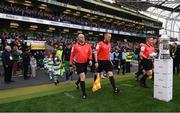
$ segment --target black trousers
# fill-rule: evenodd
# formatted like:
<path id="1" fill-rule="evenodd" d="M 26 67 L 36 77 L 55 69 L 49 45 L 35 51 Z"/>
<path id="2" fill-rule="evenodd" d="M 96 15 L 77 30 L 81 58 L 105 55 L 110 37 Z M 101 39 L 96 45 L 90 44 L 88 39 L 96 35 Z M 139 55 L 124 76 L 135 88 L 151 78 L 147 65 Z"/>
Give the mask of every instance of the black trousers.
<path id="1" fill-rule="evenodd" d="M 30 66 L 26 65 L 23 65 L 23 72 L 24 78 L 25 80 L 28 76 L 27 77 L 28 71 L 28 67 Z"/>
<path id="2" fill-rule="evenodd" d="M 143 74 L 143 67 L 140 61 L 138 64 L 138 72 L 136 72 L 138 76 L 139 75 Z"/>
<path id="3" fill-rule="evenodd" d="M 130 62 L 126 62 L 126 73 L 130 73 L 131 72 L 130 69 L 130 65 L 131 67 Z"/>
<path id="4" fill-rule="evenodd" d="M 6 82 L 10 82 L 12 78 L 12 66 L 8 66 L 10 67 L 4 67 L 4 81 Z"/>
<path id="5" fill-rule="evenodd" d="M 173 60 L 173 71 L 174 75 L 175 73 L 178 74 L 179 74 L 179 72 L 180 68 L 179 70 L 180 66 L 179 67 L 180 64 L 177 62 L 179 61 Z M 176 72 L 177 72 L 178 73 L 176 73 Z"/>
<path id="6" fill-rule="evenodd" d="M 141 64 L 142 63 L 138 62 L 138 74 L 141 70 Z"/>
<path id="7" fill-rule="evenodd" d="M 119 70 L 118 69 L 119 63 L 119 60 L 114 60 L 115 69 Z"/>
<path id="8" fill-rule="evenodd" d="M 95 62 L 93 60 L 92 65 L 91 67 L 90 65 L 91 72 L 93 72 L 93 74 L 96 70 L 95 66 Z"/>
<path id="9" fill-rule="evenodd" d="M 122 72 L 123 76 L 125 74 L 125 70 L 126 62 L 125 60 L 121 60 L 121 64 Z"/>

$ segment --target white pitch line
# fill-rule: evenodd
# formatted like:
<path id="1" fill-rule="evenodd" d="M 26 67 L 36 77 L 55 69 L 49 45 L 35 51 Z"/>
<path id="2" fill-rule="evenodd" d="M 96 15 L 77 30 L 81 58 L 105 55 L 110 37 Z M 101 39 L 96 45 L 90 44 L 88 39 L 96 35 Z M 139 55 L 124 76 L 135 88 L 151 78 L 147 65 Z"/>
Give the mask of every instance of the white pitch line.
<path id="1" fill-rule="evenodd" d="M 65 96 L 69 97 L 73 99 L 75 98 L 75 97 L 67 92 L 64 92 Z"/>

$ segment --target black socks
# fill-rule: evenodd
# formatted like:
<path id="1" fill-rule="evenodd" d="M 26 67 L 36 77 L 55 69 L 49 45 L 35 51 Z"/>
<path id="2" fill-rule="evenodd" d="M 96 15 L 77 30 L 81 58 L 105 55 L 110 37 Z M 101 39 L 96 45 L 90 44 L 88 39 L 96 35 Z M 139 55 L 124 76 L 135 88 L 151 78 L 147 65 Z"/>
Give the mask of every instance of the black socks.
<path id="1" fill-rule="evenodd" d="M 86 95 L 85 82 L 86 81 L 80 81 L 81 91 L 82 89 L 82 94 L 86 96 Z"/>
<path id="2" fill-rule="evenodd" d="M 116 88 L 114 79 L 113 75 L 112 77 L 109 77 L 109 79 L 113 89 L 114 91 Z"/>

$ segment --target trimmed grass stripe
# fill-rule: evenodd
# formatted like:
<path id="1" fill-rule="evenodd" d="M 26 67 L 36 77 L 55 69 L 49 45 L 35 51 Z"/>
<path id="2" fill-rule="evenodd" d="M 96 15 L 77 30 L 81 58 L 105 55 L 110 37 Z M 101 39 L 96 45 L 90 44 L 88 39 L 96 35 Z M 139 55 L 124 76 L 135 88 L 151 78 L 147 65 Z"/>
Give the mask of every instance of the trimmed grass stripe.
<path id="1" fill-rule="evenodd" d="M 91 91 L 93 79 L 87 79 L 87 90 L 88 98 L 85 100 L 81 99 L 81 90 L 76 90 L 74 84 L 66 84 L 62 83 L 56 87 L 52 84 L 37 86 L 23 88 L 11 89 L 0 91 L 0 96 L 4 94 L 3 98 L 1 97 L 0 102 L 3 104 L 0 104 L 0 112 L 6 111 L 7 112 L 36 112 L 34 111 L 41 112 L 97 112 L 95 111 L 102 112 L 147 112 L 180 112 L 180 106 L 179 108 L 180 102 L 180 76 L 174 76 L 174 81 L 173 100 L 169 102 L 164 102 L 157 100 L 153 98 L 153 86 L 152 81 L 148 80 L 148 84 L 149 88 L 143 89 L 145 88 L 140 87 L 138 83 L 134 79 L 134 75 L 128 75 L 124 76 L 116 76 L 116 81 L 117 87 L 121 88 L 121 93 L 118 95 L 114 95 L 108 79 L 101 79 L 102 87 L 99 91 L 94 93 Z M 13 93 L 15 94 L 8 94 Z"/>
<path id="2" fill-rule="evenodd" d="M 0 103 L 4 103 L 16 101 L 21 100 L 37 97 L 42 96 L 53 94 L 60 93 L 58 92 L 70 91 L 75 89 L 74 82 L 73 80 L 71 84 L 66 84 L 65 82 L 61 82 L 58 86 L 56 86 L 53 84 L 48 84 L 36 86 L 25 87 L 21 88 L 17 88 L 4 90 L 0 90 Z M 118 76 L 114 77 L 121 81 L 126 80 L 131 78 L 132 76 L 128 75 L 130 76 Z M 88 78 L 86 81 L 87 87 L 91 87 L 93 83 L 93 78 Z M 109 83 L 109 80 L 106 79 L 102 79 L 101 82 L 104 83 Z"/>

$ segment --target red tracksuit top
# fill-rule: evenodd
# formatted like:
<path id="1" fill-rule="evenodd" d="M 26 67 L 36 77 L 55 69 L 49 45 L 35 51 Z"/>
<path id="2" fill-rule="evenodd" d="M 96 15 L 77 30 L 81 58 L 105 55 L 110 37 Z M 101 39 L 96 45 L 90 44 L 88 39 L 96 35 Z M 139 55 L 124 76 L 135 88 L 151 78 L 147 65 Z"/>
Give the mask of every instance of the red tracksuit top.
<path id="1" fill-rule="evenodd" d="M 141 53 L 142 51 L 144 55 L 148 58 L 149 58 L 150 54 L 155 51 L 155 48 L 152 46 L 145 44 L 145 45 L 141 47 Z"/>
<path id="2" fill-rule="evenodd" d="M 74 44 L 71 51 L 70 60 L 70 64 L 71 66 L 73 61 L 75 58 L 75 62 L 78 63 L 86 63 L 90 60 L 92 60 L 92 49 L 90 45 L 86 43 L 82 45 L 81 45 L 77 43 L 75 44 Z"/>
<path id="3" fill-rule="evenodd" d="M 96 47 L 97 56 L 97 60 L 110 60 L 110 57 L 111 45 L 110 43 L 106 43 L 102 41 L 98 43 Z"/>

